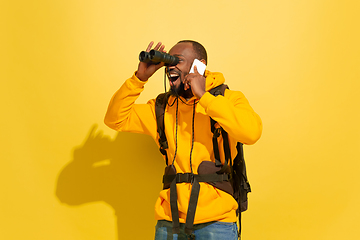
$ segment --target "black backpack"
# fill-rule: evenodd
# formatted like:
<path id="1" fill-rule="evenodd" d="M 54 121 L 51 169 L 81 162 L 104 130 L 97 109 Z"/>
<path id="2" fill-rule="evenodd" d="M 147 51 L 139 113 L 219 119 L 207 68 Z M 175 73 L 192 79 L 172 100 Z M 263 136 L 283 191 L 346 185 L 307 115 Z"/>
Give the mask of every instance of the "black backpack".
<path id="1" fill-rule="evenodd" d="M 243 144 L 238 142 L 236 147 L 238 154 L 232 161 L 227 132 L 221 127 L 217 127 L 216 122 L 211 117 L 211 130 L 213 134 L 213 145 L 215 160 L 215 166 L 217 171 L 211 174 L 199 174 L 197 175 L 188 173 L 180 174 L 176 174 L 176 169 L 172 169 L 168 165 L 168 157 L 166 153 L 168 146 L 165 133 L 164 118 L 165 108 L 168 103 L 170 92 L 160 94 L 156 99 L 155 109 L 157 124 L 157 130 L 159 137 L 160 152 L 165 156 L 167 165 L 163 179 L 164 189 L 170 188 L 170 200 L 173 223 L 173 233 L 179 233 L 179 221 L 177 205 L 176 183 L 187 182 L 194 184 L 189 203 L 188 215 L 186 221 L 185 232 L 191 236 L 196 208 L 198 192 L 200 188 L 197 182 L 206 182 L 232 195 L 238 204 L 237 214 L 239 218 L 239 239 L 241 231 L 241 212 L 246 211 L 248 207 L 248 201 L 247 194 L 252 191 L 247 177 L 243 151 Z M 222 84 L 208 91 L 214 96 L 223 95 L 228 86 L 224 84 Z M 222 134 L 223 140 L 223 147 L 225 155 L 225 160 L 223 165 L 221 162 L 217 138 Z M 224 182 L 231 183 L 232 190 L 228 190 L 227 186 Z"/>

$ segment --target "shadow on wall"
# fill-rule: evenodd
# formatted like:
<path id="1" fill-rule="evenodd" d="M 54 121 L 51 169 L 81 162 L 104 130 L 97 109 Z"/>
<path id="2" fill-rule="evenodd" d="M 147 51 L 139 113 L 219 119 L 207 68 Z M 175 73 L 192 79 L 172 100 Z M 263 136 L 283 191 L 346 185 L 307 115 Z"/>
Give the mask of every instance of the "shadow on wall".
<path id="1" fill-rule="evenodd" d="M 90 130 L 90 132 L 83 145 L 74 149 L 73 160 L 63 168 L 59 175 L 56 188 L 56 196 L 63 203 L 73 206 L 99 201 L 103 201 L 110 205 L 114 210 L 116 216 L 117 226 L 117 235 L 120 240 L 118 232 L 129 231 L 138 232 L 139 228 L 139 224 L 143 225 L 141 234 L 148 237 L 154 233 L 154 205 L 157 198 L 162 187 L 162 176 L 165 165 L 164 161 L 153 139 L 149 136 L 141 134 L 119 132 L 114 139 L 103 135 L 101 131 L 96 132 L 97 125 L 94 125 Z"/>

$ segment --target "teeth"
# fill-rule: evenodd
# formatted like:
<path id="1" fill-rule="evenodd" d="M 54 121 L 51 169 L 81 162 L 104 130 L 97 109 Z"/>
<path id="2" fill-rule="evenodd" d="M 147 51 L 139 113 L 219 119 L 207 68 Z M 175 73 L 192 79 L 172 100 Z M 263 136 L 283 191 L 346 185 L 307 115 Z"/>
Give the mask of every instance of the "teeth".
<path id="1" fill-rule="evenodd" d="M 173 73 L 169 75 L 171 76 L 169 77 L 178 77 L 179 75 L 175 73 Z"/>

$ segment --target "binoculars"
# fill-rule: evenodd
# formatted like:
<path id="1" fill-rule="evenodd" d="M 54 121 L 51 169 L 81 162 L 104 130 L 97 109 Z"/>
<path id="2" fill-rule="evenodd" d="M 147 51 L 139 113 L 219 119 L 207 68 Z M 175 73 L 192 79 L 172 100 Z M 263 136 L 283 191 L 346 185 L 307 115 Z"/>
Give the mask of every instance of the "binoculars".
<path id="1" fill-rule="evenodd" d="M 177 65 L 178 61 L 179 63 L 179 58 L 175 56 L 162 52 L 153 49 L 149 51 L 151 52 L 142 51 L 139 55 L 139 60 L 142 62 L 149 63 L 158 64 L 162 62 L 166 64 L 164 65 Z"/>

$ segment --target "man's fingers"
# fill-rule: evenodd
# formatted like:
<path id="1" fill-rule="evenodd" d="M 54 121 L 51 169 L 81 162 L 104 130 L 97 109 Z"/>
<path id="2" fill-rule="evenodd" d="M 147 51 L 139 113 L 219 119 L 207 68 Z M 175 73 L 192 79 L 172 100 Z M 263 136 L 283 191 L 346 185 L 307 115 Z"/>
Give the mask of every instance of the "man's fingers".
<path id="1" fill-rule="evenodd" d="M 187 75 L 184 80 L 184 90 L 186 90 L 190 88 L 191 84 L 191 76 L 189 75 Z"/>
<path id="2" fill-rule="evenodd" d="M 154 42 L 152 41 L 151 41 L 148 46 L 146 50 L 146 52 L 149 52 L 150 51 L 152 46 L 153 46 Z"/>
<path id="3" fill-rule="evenodd" d="M 155 45 L 154 50 L 159 50 L 160 46 L 161 48 L 162 43 L 160 42 L 158 42 L 156 46 Z"/>
<path id="4" fill-rule="evenodd" d="M 197 66 L 195 64 L 194 69 L 194 73 L 195 73 L 199 74 L 197 70 Z"/>
<path id="5" fill-rule="evenodd" d="M 163 52 L 167 52 L 165 51 L 164 50 L 165 46 L 164 44 L 163 46 L 161 42 L 156 43 L 158 44 L 152 49 Z M 146 50 L 146 52 L 150 52 L 151 49 L 154 43 L 155 42 L 151 41 L 148 46 Z"/>
<path id="6" fill-rule="evenodd" d="M 162 45 L 159 50 L 161 52 L 167 52 L 165 51 L 164 51 L 165 45 Z"/>
<path id="7" fill-rule="evenodd" d="M 186 82 L 184 86 L 184 89 L 185 91 L 190 88 L 190 82 Z"/>

